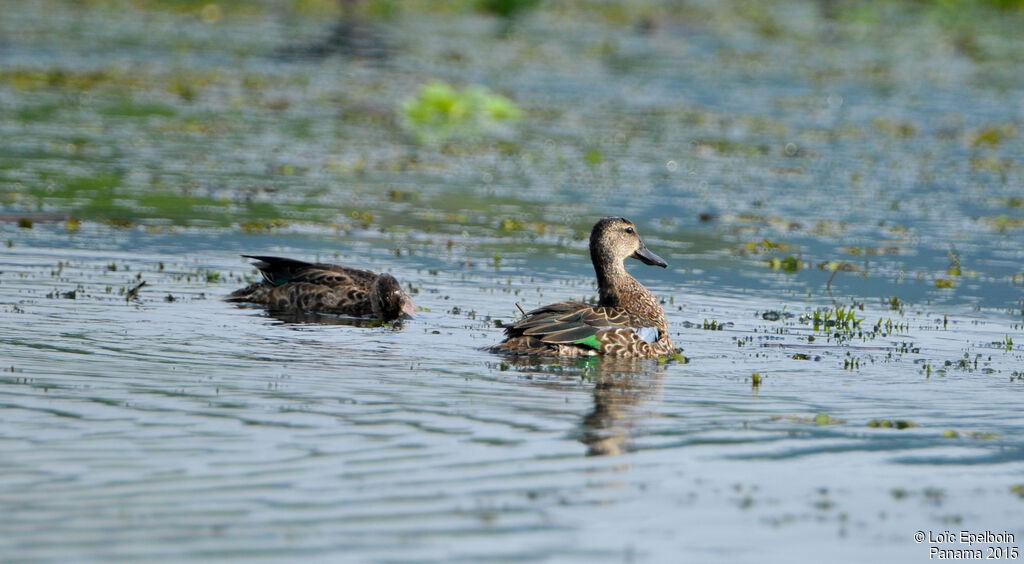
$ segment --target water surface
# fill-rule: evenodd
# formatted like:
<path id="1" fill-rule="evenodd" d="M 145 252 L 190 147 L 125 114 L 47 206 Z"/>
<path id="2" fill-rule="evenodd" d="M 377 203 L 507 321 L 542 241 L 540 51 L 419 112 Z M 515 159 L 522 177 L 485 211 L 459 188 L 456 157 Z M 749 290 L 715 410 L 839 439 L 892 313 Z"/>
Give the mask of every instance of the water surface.
<path id="1" fill-rule="evenodd" d="M 747 562 L 926 560 L 929 546 L 912 539 L 920 531 L 1010 531 L 1022 539 L 1024 263 L 1020 132 L 1024 124 L 1020 51 L 1012 14 L 966 14 L 986 24 L 969 36 L 943 12 L 881 7 L 830 15 L 817 4 L 792 2 L 767 13 L 730 3 L 682 8 L 546 7 L 498 37 L 498 22 L 477 13 L 407 12 L 368 24 L 370 48 L 324 52 L 332 8 L 225 3 L 218 15 L 186 2 L 123 7 L 45 1 L 5 10 L 0 23 L 0 370 L 0 553 L 13 561 L 203 560 L 664 562 L 681 559 Z M 671 264 L 663 271 L 631 261 L 630 270 L 664 301 L 674 339 L 690 362 L 519 362 L 479 350 L 495 342 L 518 309 L 596 293 L 584 237 L 595 219 L 614 212 L 635 220 L 648 246 Z M 401 325 L 367 326 L 339 319 L 283 319 L 221 299 L 256 276 L 241 254 L 275 254 L 390 271 L 406 285 L 422 312 Z M 520 105 L 525 117 L 501 130 L 431 144 L 404 130 L 395 108 L 433 79 L 486 86 Z M 853 312 L 856 326 L 814 325 L 839 308 Z"/>

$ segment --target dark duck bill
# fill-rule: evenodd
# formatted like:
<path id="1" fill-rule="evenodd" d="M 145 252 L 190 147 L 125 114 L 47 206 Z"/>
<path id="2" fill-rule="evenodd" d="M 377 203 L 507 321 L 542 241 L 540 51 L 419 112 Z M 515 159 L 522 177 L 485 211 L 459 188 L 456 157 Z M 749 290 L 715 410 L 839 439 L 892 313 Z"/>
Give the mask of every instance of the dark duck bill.
<path id="1" fill-rule="evenodd" d="M 631 255 L 631 257 L 639 260 L 648 265 L 659 266 L 665 269 L 668 265 L 662 258 L 648 250 L 642 241 L 639 248 Z"/>

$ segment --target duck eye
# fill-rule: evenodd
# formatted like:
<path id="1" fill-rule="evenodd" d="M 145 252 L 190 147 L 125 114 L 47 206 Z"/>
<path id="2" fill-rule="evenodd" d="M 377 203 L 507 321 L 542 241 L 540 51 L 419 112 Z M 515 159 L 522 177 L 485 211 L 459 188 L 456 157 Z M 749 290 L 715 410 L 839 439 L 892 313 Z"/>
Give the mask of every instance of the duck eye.
<path id="1" fill-rule="evenodd" d="M 631 234 L 635 234 L 635 231 L 633 227 L 626 227 L 625 230 L 625 232 Z"/>

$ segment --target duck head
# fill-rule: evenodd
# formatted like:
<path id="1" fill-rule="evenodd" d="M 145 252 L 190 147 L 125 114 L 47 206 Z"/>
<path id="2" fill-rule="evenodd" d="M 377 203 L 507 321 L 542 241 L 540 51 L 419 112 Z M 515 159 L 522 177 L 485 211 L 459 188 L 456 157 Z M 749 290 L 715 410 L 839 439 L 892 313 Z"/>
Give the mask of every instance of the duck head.
<path id="1" fill-rule="evenodd" d="M 599 274 L 607 272 L 613 273 L 623 269 L 622 264 L 626 258 L 635 258 L 648 265 L 667 267 L 667 263 L 657 255 L 649 251 L 639 236 L 636 227 L 630 220 L 619 217 L 605 217 L 598 221 L 592 229 L 589 246 L 592 260 Z"/>
<path id="2" fill-rule="evenodd" d="M 375 280 L 370 293 L 370 297 L 374 315 L 382 320 L 392 320 L 407 317 L 414 317 L 415 307 L 412 300 L 402 289 L 398 281 L 391 275 L 387 273 L 382 273 Z"/>

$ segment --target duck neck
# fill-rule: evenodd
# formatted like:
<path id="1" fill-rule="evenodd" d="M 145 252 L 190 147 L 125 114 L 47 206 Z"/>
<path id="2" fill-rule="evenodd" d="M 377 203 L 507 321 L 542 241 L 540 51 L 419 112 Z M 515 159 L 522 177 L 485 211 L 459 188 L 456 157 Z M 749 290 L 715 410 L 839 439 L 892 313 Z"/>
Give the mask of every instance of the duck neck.
<path id="1" fill-rule="evenodd" d="M 599 305 L 606 307 L 622 307 L 623 289 L 639 284 L 625 269 L 622 261 L 614 261 L 607 262 L 595 260 L 594 264 L 597 277 L 599 294 Z"/>
<path id="2" fill-rule="evenodd" d="M 598 305 L 602 307 L 613 307 L 622 308 L 647 318 L 654 322 L 659 329 L 666 330 L 667 322 L 664 312 L 654 295 L 626 271 L 622 261 L 613 261 L 603 262 L 595 260 L 594 264 L 598 282 L 599 300 Z"/>

